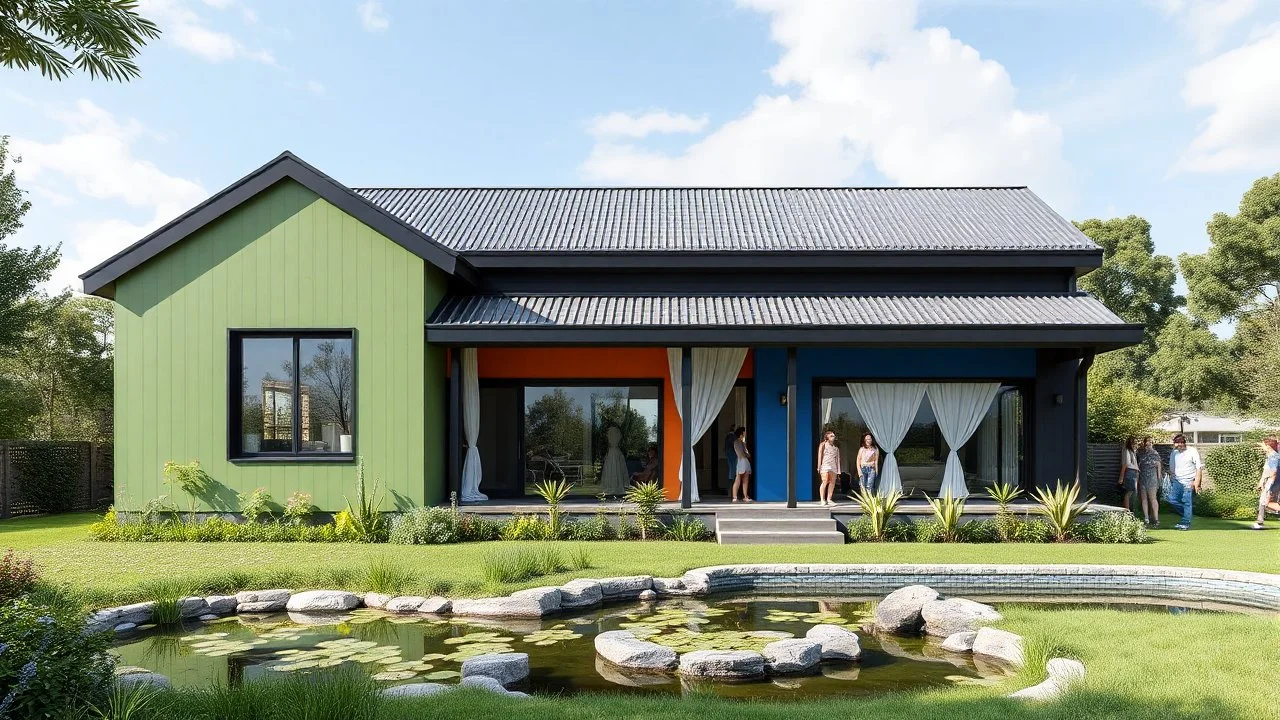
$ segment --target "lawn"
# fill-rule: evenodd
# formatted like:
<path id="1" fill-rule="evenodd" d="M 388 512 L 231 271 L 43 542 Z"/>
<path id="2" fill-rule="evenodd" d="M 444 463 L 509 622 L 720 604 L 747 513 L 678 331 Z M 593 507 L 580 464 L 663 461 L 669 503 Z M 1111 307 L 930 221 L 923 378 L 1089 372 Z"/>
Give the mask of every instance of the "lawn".
<path id="1" fill-rule="evenodd" d="M 44 578 L 85 591 L 94 603 L 104 604 L 145 598 L 148 583 L 159 579 L 187 581 L 193 589 L 218 590 L 271 586 L 332 586 L 364 591 L 360 581 L 372 561 L 385 558 L 404 571 L 407 577 L 401 590 L 459 595 L 510 591 L 517 586 L 486 585 L 482 575 L 485 555 L 518 543 L 475 543 L 440 546 L 274 543 L 103 543 L 90 540 L 86 533 L 94 515 L 76 514 L 0 521 L 0 550 L 10 546 L 35 559 Z M 1154 542 L 1145 545 L 1027 544 L 912 544 L 908 543 L 789 546 L 721 546 L 713 543 L 617 542 L 547 544 L 584 547 L 593 562 L 590 569 L 537 579 L 524 586 L 559 583 L 572 577 L 641 574 L 676 576 L 691 568 L 720 564 L 762 562 L 882 562 L 1082 563 L 1168 565 L 1280 572 L 1280 530 L 1250 531 L 1247 522 L 1197 518 L 1193 531 L 1153 530 Z M 1162 521 L 1170 528 L 1175 520 L 1170 515 Z"/>

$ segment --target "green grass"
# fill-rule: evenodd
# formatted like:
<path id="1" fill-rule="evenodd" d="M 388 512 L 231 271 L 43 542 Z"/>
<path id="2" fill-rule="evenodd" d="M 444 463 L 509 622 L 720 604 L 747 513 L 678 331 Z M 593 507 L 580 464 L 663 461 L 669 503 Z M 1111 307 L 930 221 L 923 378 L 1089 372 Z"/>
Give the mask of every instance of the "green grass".
<path id="1" fill-rule="evenodd" d="M 179 581 L 201 592 L 222 592 L 246 588 L 281 587 L 337 587 L 362 591 L 370 564 L 385 556 L 408 578 L 401 590 L 418 594 L 439 593 L 460 596 L 495 590 L 508 591 L 533 584 L 556 584 L 577 576 L 598 577 L 637 574 L 676 576 L 691 568 L 730 563 L 771 562 L 886 562 L 1077 563 L 1174 565 L 1280 573 L 1280 530 L 1250 531 L 1248 522 L 1197 517 L 1193 531 L 1153 530 L 1154 542 L 1144 545 L 1044 544 L 850 544 L 842 546 L 721 546 L 713 543 L 617 542 L 584 543 L 498 542 L 432 546 L 282 543 L 100 543 L 88 539 L 87 527 L 96 517 L 87 513 L 0 521 L 0 549 L 11 547 L 34 558 L 45 580 L 74 587 L 99 605 L 146 599 L 144 583 L 155 580 Z M 587 546 L 592 568 L 557 572 L 522 583 L 501 583 L 496 587 L 486 582 L 484 558 L 490 552 L 520 548 L 561 548 L 571 556 L 578 545 Z M 1176 519 L 1168 514 L 1162 521 L 1170 529 Z"/>
<path id="2" fill-rule="evenodd" d="M 1048 648 L 1080 658 L 1088 668 L 1086 678 L 1065 697 L 1046 703 L 1023 703 L 1002 696 L 1043 678 L 1037 667 L 994 687 L 960 687 L 849 700 L 835 699 L 786 702 L 732 701 L 701 695 L 656 698 L 617 693 L 512 700 L 477 691 L 460 691 L 418 700 L 383 701 L 373 693 L 374 685 L 368 678 L 344 673 L 336 677 L 249 682 L 242 687 L 165 692 L 158 696 L 132 720 L 240 718 L 389 719 L 502 717 L 509 720 L 628 718 L 696 718 L 700 720 L 792 720 L 799 718 L 910 720 L 921 718 L 964 718 L 968 720 L 1076 720 L 1083 718 L 1138 720 L 1260 719 L 1274 717 L 1278 697 L 1275 688 L 1277 621 L 1271 617 L 1225 614 L 1172 615 L 1151 611 L 1012 607 L 1000 626 L 1026 636 L 1029 648 Z"/>

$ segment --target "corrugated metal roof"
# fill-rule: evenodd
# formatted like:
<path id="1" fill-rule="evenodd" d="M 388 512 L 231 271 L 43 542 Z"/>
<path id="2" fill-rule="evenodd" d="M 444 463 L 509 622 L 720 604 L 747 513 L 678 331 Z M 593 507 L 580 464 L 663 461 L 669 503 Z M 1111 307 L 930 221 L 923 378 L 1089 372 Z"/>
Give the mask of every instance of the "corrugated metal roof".
<path id="1" fill-rule="evenodd" d="M 428 322 L 431 327 L 642 327 L 651 326 L 726 327 L 779 327 L 988 326 L 1077 326 L 1122 325 L 1126 323 L 1093 297 L 1083 294 L 1059 295 L 896 295 L 874 296 L 454 296 L 446 298 Z"/>
<path id="2" fill-rule="evenodd" d="M 461 252 L 638 251 L 873 251 L 934 250 L 965 251 L 1018 250 L 1060 251 L 1099 250 L 1093 242 L 1026 188 L 367 188 L 354 191 L 448 248 Z"/>

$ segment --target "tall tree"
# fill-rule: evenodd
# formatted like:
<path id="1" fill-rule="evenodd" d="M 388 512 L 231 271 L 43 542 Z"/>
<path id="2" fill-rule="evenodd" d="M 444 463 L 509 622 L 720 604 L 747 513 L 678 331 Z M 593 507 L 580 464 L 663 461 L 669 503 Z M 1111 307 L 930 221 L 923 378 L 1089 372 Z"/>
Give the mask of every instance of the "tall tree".
<path id="1" fill-rule="evenodd" d="M 1190 309 L 1197 316 L 1211 323 L 1224 319 L 1239 319 L 1251 313 L 1272 310 L 1280 300 L 1280 172 L 1272 176 L 1258 179 L 1242 197 L 1237 214 L 1216 213 L 1207 225 L 1210 247 L 1206 253 L 1198 255 L 1183 254 L 1178 261 L 1187 280 Z"/>
<path id="2" fill-rule="evenodd" d="M 67 78 L 77 70 L 88 73 L 90 77 L 124 82 L 139 76 L 139 70 L 133 59 L 148 41 L 159 36 L 160 31 L 154 23 L 138 14 L 136 0 L 8 0 L 0 4 L 0 65 L 22 69 L 37 68 L 44 77 L 56 80 Z"/>
<path id="3" fill-rule="evenodd" d="M 1149 359 L 1151 374 L 1150 388 L 1157 394 L 1188 404 L 1199 406 L 1210 402 L 1220 405 L 1239 406 L 1242 390 L 1238 381 L 1239 374 L 1230 344 L 1218 338 L 1207 325 L 1180 312 L 1171 316 L 1156 340 L 1157 349 Z"/>
<path id="4" fill-rule="evenodd" d="M 17 185 L 13 166 L 21 159 L 9 156 L 9 137 L 0 135 L 0 357 L 11 354 L 44 307 L 33 295 L 38 285 L 48 280 L 59 261 L 58 249 L 27 248 L 7 247 L 3 241 L 22 227 L 22 218 L 30 207 L 23 190 Z"/>
<path id="5" fill-rule="evenodd" d="M 1091 293 L 1125 321 L 1144 324 L 1144 341 L 1141 345 L 1117 352 L 1125 361 L 1115 368 L 1121 375 L 1145 387 L 1149 385 L 1148 361 L 1157 348 L 1156 339 L 1170 317 L 1185 303 L 1185 299 L 1175 292 L 1176 271 L 1172 257 L 1156 254 L 1149 221 L 1131 214 L 1126 218 L 1092 219 L 1076 223 L 1080 230 L 1102 247 L 1104 255 L 1102 266 L 1079 279 L 1079 287 Z"/>

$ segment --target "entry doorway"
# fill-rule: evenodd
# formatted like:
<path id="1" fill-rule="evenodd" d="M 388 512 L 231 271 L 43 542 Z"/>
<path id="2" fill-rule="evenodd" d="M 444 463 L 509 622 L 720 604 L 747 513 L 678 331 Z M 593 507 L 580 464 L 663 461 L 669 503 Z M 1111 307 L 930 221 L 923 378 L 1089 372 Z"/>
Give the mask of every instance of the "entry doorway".
<path id="1" fill-rule="evenodd" d="M 711 427 L 694 448 L 695 464 L 697 470 L 699 495 L 703 501 L 727 500 L 734 478 L 727 463 L 729 458 L 736 458 L 730 438 L 734 429 L 741 426 L 747 426 L 747 446 L 752 455 L 752 466 L 755 467 L 755 447 L 753 429 L 748 421 L 752 417 L 751 398 L 748 380 L 739 380 L 732 389 Z M 755 476 L 753 473 L 748 490 L 749 497 L 755 497 Z"/>

